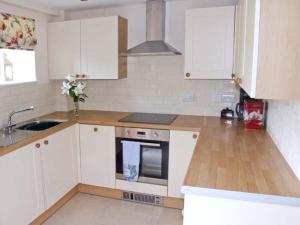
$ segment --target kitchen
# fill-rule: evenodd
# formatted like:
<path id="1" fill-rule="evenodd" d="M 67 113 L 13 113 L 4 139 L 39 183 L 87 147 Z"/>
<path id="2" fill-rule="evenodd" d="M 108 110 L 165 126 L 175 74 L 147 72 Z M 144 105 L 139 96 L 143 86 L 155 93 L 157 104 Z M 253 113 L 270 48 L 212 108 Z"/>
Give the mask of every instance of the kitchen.
<path id="1" fill-rule="evenodd" d="M 15 67 L 14 79 L 1 83 L 1 125 L 6 128 L 9 113 L 33 105 L 28 111 L 11 115 L 12 134 L 1 136 L 0 160 L 1 193 L 0 224 L 192 224 L 299 224 L 300 168 L 299 137 L 299 91 L 297 87 L 299 70 L 299 4 L 296 0 L 276 1 L 271 6 L 267 0 L 245 1 L 222 0 L 210 1 L 166 1 L 165 5 L 160 1 L 55 1 L 0 1 L 1 13 L 29 18 L 28 23 L 36 26 L 34 51 L 19 51 L 27 54 L 26 65 L 20 64 L 22 69 L 34 62 L 36 77 L 19 78 Z M 232 122 L 230 114 L 226 120 L 220 120 L 220 111 L 227 108 L 234 109 L 240 98 L 239 85 L 252 97 L 267 100 L 266 129 L 247 130 L 237 118 Z M 79 116 L 74 116 L 72 98 L 61 95 L 61 86 L 67 75 L 73 75 L 86 84 L 85 92 L 88 97 L 79 106 Z M 131 139 L 140 144 L 140 163 L 137 180 L 126 180 L 123 168 L 124 147 Z M 153 52 L 140 50 L 139 45 L 156 39 L 165 40 L 164 52 Z M 15 62 L 9 51 L 1 44 L 2 49 L 11 62 Z M 29 132 L 25 129 L 42 129 L 52 127 L 43 131 Z M 35 123 L 28 123 L 39 117 Z M 149 114 L 132 114 L 138 112 Z"/>

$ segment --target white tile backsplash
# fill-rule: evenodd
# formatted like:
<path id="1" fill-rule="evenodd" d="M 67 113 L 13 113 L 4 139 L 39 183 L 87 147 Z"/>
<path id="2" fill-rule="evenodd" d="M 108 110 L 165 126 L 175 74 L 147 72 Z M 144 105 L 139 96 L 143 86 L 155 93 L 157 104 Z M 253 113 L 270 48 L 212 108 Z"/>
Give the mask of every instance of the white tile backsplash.
<path id="1" fill-rule="evenodd" d="M 45 83 L 43 84 L 36 82 L 32 83 L 20 84 L 15 85 L 3 86 L 0 87 L 0 105 L 1 103 L 0 112 L 0 125 L 1 127 L 7 124 L 8 114 L 13 111 L 27 107 L 33 105 L 35 108 L 35 110 L 18 114 L 13 117 L 13 122 L 19 122 L 53 112 L 55 109 L 54 86 L 54 83 Z"/>
<path id="2" fill-rule="evenodd" d="M 281 152 L 300 181 L 300 102 L 290 101 L 269 101 L 268 124 L 268 131 Z"/>
<path id="3" fill-rule="evenodd" d="M 147 57 L 129 58 L 128 69 L 128 78 L 121 80 L 94 80 L 88 82 L 87 93 L 89 97 L 85 103 L 80 105 L 80 109 L 87 109 L 121 111 L 130 111 L 161 113 L 173 113 L 195 115 L 219 116 L 221 109 L 228 105 L 231 107 L 235 104 L 215 102 L 215 95 L 220 94 L 231 94 L 236 95 L 236 89 L 234 84 L 230 81 L 198 80 L 184 80 L 184 56 L 174 56 L 168 57 L 164 56 L 162 57 Z M 66 100 L 60 93 L 61 80 L 56 83 L 57 96 L 56 94 L 57 110 L 65 110 L 73 106 L 69 103 L 67 108 Z M 182 97 L 187 93 L 193 96 L 192 102 L 185 102 Z"/>

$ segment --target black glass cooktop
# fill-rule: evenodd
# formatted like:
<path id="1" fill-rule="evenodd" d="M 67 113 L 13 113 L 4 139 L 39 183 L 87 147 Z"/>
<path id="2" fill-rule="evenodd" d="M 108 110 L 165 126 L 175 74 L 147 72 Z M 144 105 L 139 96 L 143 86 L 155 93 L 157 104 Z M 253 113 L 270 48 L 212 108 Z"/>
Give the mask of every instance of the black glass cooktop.
<path id="1" fill-rule="evenodd" d="M 170 125 L 177 117 L 177 115 L 167 114 L 161 114 L 143 113 L 133 113 L 125 117 L 118 121 L 121 122 L 138 123 L 155 124 Z"/>

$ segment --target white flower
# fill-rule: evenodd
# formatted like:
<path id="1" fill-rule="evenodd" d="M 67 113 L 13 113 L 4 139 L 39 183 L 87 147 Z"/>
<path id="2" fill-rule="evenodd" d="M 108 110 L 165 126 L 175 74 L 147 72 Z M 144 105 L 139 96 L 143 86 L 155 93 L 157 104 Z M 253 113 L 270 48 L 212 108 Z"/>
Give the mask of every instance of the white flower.
<path id="1" fill-rule="evenodd" d="M 76 81 L 76 76 L 72 75 L 70 75 L 70 74 L 66 76 L 66 78 L 69 82 L 73 82 Z"/>
<path id="2" fill-rule="evenodd" d="M 84 94 L 83 90 L 85 89 L 86 85 L 85 83 L 79 82 L 77 85 L 77 86 L 74 90 L 75 95 L 78 96 Z"/>
<path id="3" fill-rule="evenodd" d="M 71 87 L 68 82 L 64 81 L 63 84 L 62 88 L 61 86 L 62 94 L 65 95 L 69 95 L 69 91 Z"/>

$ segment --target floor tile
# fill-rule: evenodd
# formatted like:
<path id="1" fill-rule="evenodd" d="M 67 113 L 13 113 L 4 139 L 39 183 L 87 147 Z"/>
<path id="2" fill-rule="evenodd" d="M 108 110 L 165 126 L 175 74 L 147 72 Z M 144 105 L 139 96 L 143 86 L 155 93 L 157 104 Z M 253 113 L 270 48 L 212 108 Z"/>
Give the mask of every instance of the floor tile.
<path id="1" fill-rule="evenodd" d="M 44 223 L 44 225 L 182 225 L 182 217 L 181 210 L 170 209 L 149 205 L 141 204 L 106 198 L 79 193 Z"/>

